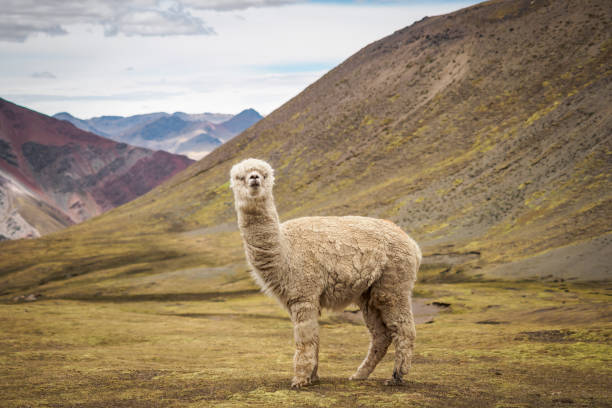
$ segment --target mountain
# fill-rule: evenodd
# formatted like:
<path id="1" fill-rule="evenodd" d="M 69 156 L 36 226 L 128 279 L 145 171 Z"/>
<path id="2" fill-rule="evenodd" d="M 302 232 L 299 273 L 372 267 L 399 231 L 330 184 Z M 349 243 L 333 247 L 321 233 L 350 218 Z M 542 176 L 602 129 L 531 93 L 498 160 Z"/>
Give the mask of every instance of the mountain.
<path id="1" fill-rule="evenodd" d="M 144 141 L 155 141 L 162 140 L 169 134 L 179 133 L 185 130 L 191 123 L 175 116 L 170 116 L 168 117 L 163 117 L 146 125 L 138 131 Z"/>
<path id="2" fill-rule="evenodd" d="M 87 219 L 136 198 L 188 166 L 192 161 L 186 157 L 130 146 L 124 143 L 118 143 L 78 129 L 69 123 L 46 116 L 0 99 L 0 208 L 1 212 L 0 235 L 5 238 L 35 237 Z"/>
<path id="3" fill-rule="evenodd" d="M 209 122 L 213 124 L 219 124 L 227 121 L 231 119 L 234 115 L 230 114 L 216 113 L 207 113 L 209 112 L 198 114 L 189 114 L 182 112 L 175 112 L 173 115 L 177 116 L 183 120 L 196 122 L 201 121 L 205 121 Z"/>
<path id="4" fill-rule="evenodd" d="M 167 113 L 160 112 L 140 115 L 134 115 L 129 117 L 115 116 L 106 116 L 96 117 L 85 120 L 77 118 L 66 112 L 61 112 L 52 116 L 60 120 L 65 120 L 71 123 L 80 129 L 94 133 L 101 136 L 108 137 L 112 135 L 119 135 L 135 131 L 140 128 L 161 118 L 169 116 Z"/>
<path id="5" fill-rule="evenodd" d="M 262 116 L 253 109 L 247 109 L 236 115 L 220 114 L 216 113 L 188 114 L 181 112 L 176 112 L 172 115 L 165 113 L 156 113 L 126 117 L 116 116 L 105 116 L 83 120 L 64 112 L 54 115 L 55 118 L 68 121 L 80 128 L 118 141 L 157 150 L 163 150 L 174 153 L 184 154 L 195 159 L 199 159 L 224 142 L 232 138 L 260 120 Z"/>
<path id="6" fill-rule="evenodd" d="M 263 118 L 258 112 L 251 108 L 243 111 L 238 114 L 222 124 L 226 129 L 235 134 L 238 134 L 248 128 Z"/>
<path id="7" fill-rule="evenodd" d="M 425 256 L 420 279 L 434 276 L 440 279 L 492 277 L 516 278 L 549 276 L 588 280 L 610 278 L 612 215 L 612 82 L 610 66 L 612 47 L 609 25 L 612 11 L 605 0 L 573 1 L 508 0 L 487 2 L 446 15 L 427 18 L 363 48 L 274 112 L 165 183 L 141 197 L 101 216 L 51 236 L 19 243 L 1 243 L 2 252 L 12 254 L 0 260 L 0 289 L 6 294 L 35 289 L 43 293 L 114 293 L 129 287 L 137 294 L 153 290 L 135 286 L 128 273 L 133 270 L 146 275 L 206 266 L 230 270 L 245 263 L 228 181 L 229 168 L 242 159 L 253 156 L 269 161 L 276 170 L 275 196 L 281 220 L 307 215 L 363 215 L 390 219 L 400 225 L 421 244 Z M 88 275 L 88 281 L 79 280 L 79 288 L 64 285 L 66 270 Z M 86 257 L 95 252 L 95 265 Z"/>
<path id="8" fill-rule="evenodd" d="M 178 146 L 177 150 L 183 152 L 194 152 L 203 150 L 206 151 L 212 151 L 223 143 L 221 140 L 206 133 L 200 133 L 200 134 L 192 138 L 187 141 L 182 143 Z"/>
<path id="9" fill-rule="evenodd" d="M 53 118 L 60 120 L 68 121 L 78 128 L 82 130 L 104 136 L 107 134 L 101 130 L 97 129 L 85 120 L 80 119 L 73 116 L 67 112 L 61 112 L 54 115 L 53 114 Z"/>

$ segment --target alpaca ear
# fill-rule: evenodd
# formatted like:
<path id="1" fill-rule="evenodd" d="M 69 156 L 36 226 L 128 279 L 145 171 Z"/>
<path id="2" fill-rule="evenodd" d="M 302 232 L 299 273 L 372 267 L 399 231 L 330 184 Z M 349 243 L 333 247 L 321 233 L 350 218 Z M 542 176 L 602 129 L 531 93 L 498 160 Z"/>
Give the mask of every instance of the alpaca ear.
<path id="1" fill-rule="evenodd" d="M 275 177 L 274 176 L 274 169 L 272 168 L 270 168 L 269 174 L 270 182 L 271 186 L 274 186 Z"/>
<path id="2" fill-rule="evenodd" d="M 237 185 L 235 185 L 235 181 L 237 178 L 238 174 L 242 172 L 243 168 L 242 164 L 245 162 L 244 160 L 241 162 L 233 165 L 230 171 L 230 188 L 234 189 L 233 188 Z"/>
<path id="3" fill-rule="evenodd" d="M 237 165 L 235 165 L 231 168 L 230 173 L 230 183 L 229 187 L 233 189 L 234 187 L 235 172 L 237 171 Z"/>

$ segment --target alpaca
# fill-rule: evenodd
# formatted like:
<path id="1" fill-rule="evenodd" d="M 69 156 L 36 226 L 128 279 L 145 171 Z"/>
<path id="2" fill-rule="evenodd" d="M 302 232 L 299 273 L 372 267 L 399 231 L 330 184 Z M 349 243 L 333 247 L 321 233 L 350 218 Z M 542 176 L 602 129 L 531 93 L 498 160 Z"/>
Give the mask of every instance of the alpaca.
<path id="1" fill-rule="evenodd" d="M 273 197 L 274 172 L 269 163 L 256 159 L 247 159 L 233 166 L 230 173 L 230 186 L 233 191 L 238 222 L 252 276 L 265 292 L 278 300 L 289 312 L 294 328 L 295 347 L 293 388 L 299 388 L 317 381 L 319 343 L 318 320 L 321 308 L 340 310 L 352 303 L 359 305 L 371 337 L 370 347 L 365 359 L 350 379 L 366 379 L 385 355 L 392 341 L 396 350 L 393 374 L 387 385 L 401 384 L 410 367 L 416 334 L 410 297 L 421 261 L 421 252 L 416 242 L 391 221 L 356 216 L 334 217 L 307 217 L 290 220 L 280 224 Z"/>

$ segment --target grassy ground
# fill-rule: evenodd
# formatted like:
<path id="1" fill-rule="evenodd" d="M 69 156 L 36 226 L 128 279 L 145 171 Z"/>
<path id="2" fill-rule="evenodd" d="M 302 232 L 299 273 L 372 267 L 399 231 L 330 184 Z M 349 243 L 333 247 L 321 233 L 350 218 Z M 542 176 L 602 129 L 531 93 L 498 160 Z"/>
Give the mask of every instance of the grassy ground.
<path id="1" fill-rule="evenodd" d="M 393 349 L 366 382 L 351 382 L 347 380 L 365 355 L 369 339 L 365 327 L 341 316 L 324 314 L 321 319 L 320 383 L 299 392 L 289 388 L 292 371 L 292 331 L 289 319 L 273 300 L 263 297 L 241 273 L 213 278 L 208 291 L 143 295 L 126 292 L 119 296 L 70 296 L 59 294 L 28 303 L 6 302 L 0 305 L 0 393 L 5 407 L 45 406 L 115 407 L 284 406 L 311 407 L 343 406 L 490 407 L 611 406 L 612 306 L 610 284 L 582 284 L 562 282 L 465 282 L 445 283 L 430 279 L 418 286 L 416 297 L 451 304 L 441 309 L 432 322 L 420 324 L 413 369 L 405 386 L 387 387 L 383 382 L 392 372 Z"/>

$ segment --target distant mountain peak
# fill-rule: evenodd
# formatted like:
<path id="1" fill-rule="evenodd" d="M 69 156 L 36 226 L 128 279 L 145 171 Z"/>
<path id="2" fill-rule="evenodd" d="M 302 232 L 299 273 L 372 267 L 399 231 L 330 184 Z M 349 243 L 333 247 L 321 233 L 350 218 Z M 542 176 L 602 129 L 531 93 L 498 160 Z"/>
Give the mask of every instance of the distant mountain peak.
<path id="1" fill-rule="evenodd" d="M 52 117 L 57 118 L 66 117 L 75 118 L 74 116 L 69 113 L 64 111 L 65 112 L 59 112 L 53 115 Z"/>
<path id="2" fill-rule="evenodd" d="M 222 124 L 225 128 L 235 133 L 240 133 L 247 129 L 256 123 L 263 118 L 258 112 L 251 108 L 249 108 L 242 111 L 241 112 Z"/>
<path id="3" fill-rule="evenodd" d="M 246 108 L 248 109 L 245 109 L 236 115 L 236 116 L 240 116 L 253 115 L 261 119 L 263 116 L 258 113 L 255 109 L 251 108 Z"/>

